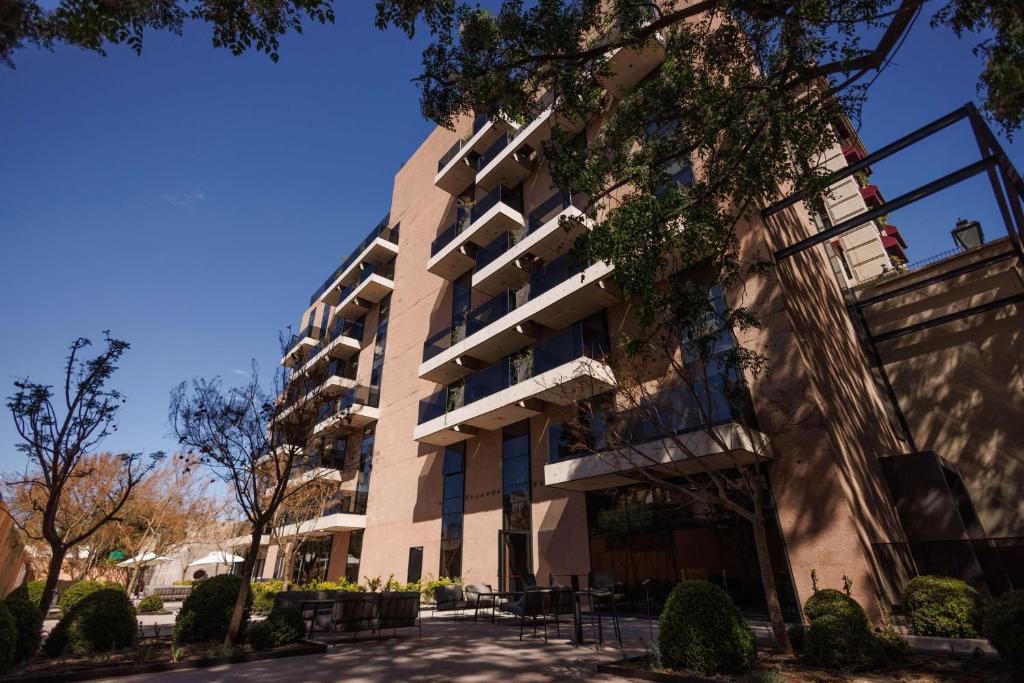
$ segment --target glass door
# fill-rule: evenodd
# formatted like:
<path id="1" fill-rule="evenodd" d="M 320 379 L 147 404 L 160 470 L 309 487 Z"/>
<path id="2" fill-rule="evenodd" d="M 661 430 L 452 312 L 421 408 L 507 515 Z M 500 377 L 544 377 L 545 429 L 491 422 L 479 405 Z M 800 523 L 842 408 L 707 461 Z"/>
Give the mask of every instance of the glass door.
<path id="1" fill-rule="evenodd" d="M 525 578 L 530 574 L 529 543 L 529 533 L 499 530 L 499 571 L 498 571 L 500 590 L 518 592 L 523 590 Z"/>

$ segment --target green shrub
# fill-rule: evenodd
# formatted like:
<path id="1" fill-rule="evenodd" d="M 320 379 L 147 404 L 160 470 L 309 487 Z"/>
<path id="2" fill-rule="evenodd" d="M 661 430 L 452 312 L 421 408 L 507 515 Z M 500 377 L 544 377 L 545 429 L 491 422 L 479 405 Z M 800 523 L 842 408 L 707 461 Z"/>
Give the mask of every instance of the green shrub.
<path id="1" fill-rule="evenodd" d="M 204 642 L 214 640 L 223 640 L 226 636 L 232 613 L 242 579 L 235 575 L 226 574 L 207 579 L 195 585 L 184 601 L 176 619 L 175 628 L 175 640 L 179 643 Z M 250 591 L 247 598 L 242 624 L 243 631 L 248 620 L 252 605 L 252 592 Z"/>
<path id="2" fill-rule="evenodd" d="M 887 629 L 873 634 L 881 650 L 881 654 L 885 661 L 891 663 L 902 663 L 909 657 L 909 646 L 906 640 L 898 633 L 892 630 Z"/>
<path id="3" fill-rule="evenodd" d="M 71 584 L 60 597 L 58 603 L 63 616 L 72 611 L 75 605 L 87 596 L 107 587 L 98 581 L 84 580 Z"/>
<path id="4" fill-rule="evenodd" d="M 916 635 L 969 638 L 978 636 L 981 630 L 982 612 L 981 598 L 973 587 L 961 580 L 950 577 L 929 575 L 916 577 L 907 584 L 904 594 L 904 604 L 911 629 Z"/>
<path id="5" fill-rule="evenodd" d="M 253 583 L 251 587 L 253 598 L 253 605 L 252 610 L 254 614 L 267 615 L 271 612 L 273 605 L 275 595 L 283 589 L 284 585 L 283 581 L 279 579 L 269 581 Z"/>
<path id="6" fill-rule="evenodd" d="M 862 620 L 847 610 L 839 610 L 833 613 L 820 613 L 811 623 L 806 631 L 802 656 L 812 665 L 832 670 L 845 671 L 863 671 L 879 665 L 884 661 L 882 646 Z"/>
<path id="7" fill-rule="evenodd" d="M 305 631 L 305 626 L 302 614 L 299 610 L 292 607 L 281 607 L 271 612 L 266 620 L 252 624 L 246 631 L 246 640 L 256 649 L 267 649 L 287 644 L 302 639 Z"/>
<path id="8" fill-rule="evenodd" d="M 1024 590 L 1016 590 L 1005 593 L 989 605 L 984 616 L 984 631 L 986 636 L 1002 657 L 1014 666 L 1024 668 Z"/>
<path id="9" fill-rule="evenodd" d="M 39 643 L 41 617 L 38 605 L 32 601 L 27 587 L 23 585 L 8 595 L 4 602 L 14 618 L 17 631 L 17 641 L 14 657 L 15 662 L 25 661 L 35 650 Z"/>
<path id="10" fill-rule="evenodd" d="M 114 588 L 102 588 L 83 597 L 63 616 L 46 641 L 45 650 L 50 657 L 57 657 L 67 653 L 84 654 L 109 651 L 132 646 L 137 638 L 136 612 L 125 592 Z"/>
<path id="11" fill-rule="evenodd" d="M 314 580 L 300 586 L 299 589 L 304 590 L 333 590 L 351 592 L 365 592 L 366 588 L 356 583 L 349 581 L 346 577 L 342 577 L 334 581 L 324 581 Z"/>
<path id="12" fill-rule="evenodd" d="M 164 607 L 164 600 L 158 595 L 150 595 L 145 597 L 139 602 L 138 609 L 139 613 L 152 613 L 162 611 Z"/>
<path id="13" fill-rule="evenodd" d="M 803 651 L 805 635 L 805 628 L 803 624 L 792 624 L 787 627 L 787 634 L 794 652 L 799 655 Z"/>
<path id="14" fill-rule="evenodd" d="M 835 589 L 824 589 L 816 592 L 807 600 L 804 606 L 804 611 L 807 618 L 812 624 L 818 618 L 825 615 L 836 616 L 848 616 L 863 623 L 865 629 L 869 629 L 869 623 L 865 613 L 859 604 L 849 596 Z"/>
<path id="15" fill-rule="evenodd" d="M 671 669 L 694 671 L 703 675 L 716 675 L 726 673 L 741 673 L 751 670 L 756 662 L 755 638 L 746 621 L 726 592 L 708 581 L 685 581 L 676 585 L 669 596 L 661 615 L 659 645 L 663 665 Z"/>
<path id="16" fill-rule="evenodd" d="M 12 665 L 15 661 L 18 637 L 18 632 L 15 618 L 7 607 L 4 602 L 0 602 L 0 672 L 6 672 Z"/>
<path id="17" fill-rule="evenodd" d="M 41 580 L 33 580 L 24 584 L 30 600 L 38 607 L 42 609 L 41 604 L 45 587 L 45 581 Z"/>
<path id="18" fill-rule="evenodd" d="M 431 603 L 435 602 L 435 589 L 440 586 L 463 585 L 463 579 L 460 577 L 442 577 L 435 579 L 429 574 L 420 580 L 422 600 L 425 603 Z"/>

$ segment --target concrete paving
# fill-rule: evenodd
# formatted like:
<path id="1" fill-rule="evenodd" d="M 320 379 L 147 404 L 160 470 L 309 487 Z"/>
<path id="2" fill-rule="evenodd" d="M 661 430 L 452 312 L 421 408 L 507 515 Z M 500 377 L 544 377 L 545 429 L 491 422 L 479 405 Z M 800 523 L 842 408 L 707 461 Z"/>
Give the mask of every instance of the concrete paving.
<path id="1" fill-rule="evenodd" d="M 519 641 L 519 628 L 510 621 L 498 624 L 468 619 L 455 620 L 449 615 L 433 617 L 428 615 L 423 619 L 423 636 L 418 638 L 415 629 L 403 629 L 379 642 L 366 633 L 355 643 L 346 641 L 335 644 L 324 654 L 287 658 L 193 670 L 108 679 L 125 683 L 140 683 L 154 680 L 161 683 L 224 682 L 268 683 L 272 681 L 349 682 L 414 681 L 429 682 L 595 680 L 612 682 L 624 679 L 596 673 L 597 662 L 621 659 L 611 628 L 605 628 L 605 644 L 599 653 L 594 645 L 575 647 L 569 642 L 570 626 L 563 625 L 560 638 L 556 637 L 553 625 L 549 627 L 549 641 L 545 644 L 541 637 L 531 638 L 529 629 L 523 640 Z M 623 617 L 624 655 L 643 654 L 650 637 L 650 621 Z M 654 638 L 658 628 L 654 623 Z"/>

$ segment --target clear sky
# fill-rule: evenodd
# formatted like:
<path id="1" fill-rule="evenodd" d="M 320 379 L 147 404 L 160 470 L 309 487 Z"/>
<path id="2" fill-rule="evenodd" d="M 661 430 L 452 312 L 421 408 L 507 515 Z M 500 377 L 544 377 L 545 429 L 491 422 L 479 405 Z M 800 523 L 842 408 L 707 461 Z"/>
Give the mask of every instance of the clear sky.
<path id="1" fill-rule="evenodd" d="M 169 390 L 184 378 L 220 375 L 230 382 L 242 378 L 254 358 L 268 375 L 277 364 L 279 329 L 296 325 L 311 293 L 389 208 L 392 176 L 432 127 L 419 114 L 417 90 L 410 79 L 418 73 L 423 37 L 411 42 L 402 34 L 375 30 L 371 2 L 337 3 L 338 23 L 284 39 L 279 64 L 257 54 L 238 57 L 211 47 L 203 27 L 188 27 L 184 38 L 150 33 L 141 59 L 125 48 L 114 48 L 106 58 L 72 49 L 18 52 L 16 71 L 0 67 L 0 126 L 4 140 L 0 153 L 0 392 L 7 397 L 16 376 L 57 383 L 67 343 L 79 335 L 99 340 L 105 328 L 132 344 L 112 384 L 128 396 L 117 434 L 104 444 L 109 450 L 174 450 L 165 425 Z M 978 62 L 965 44 L 920 22 L 892 65 L 876 82 L 860 134 L 874 148 L 974 98 Z M 991 236 L 1002 234 L 986 184 L 978 181 L 890 219 L 904 231 L 912 262 L 952 247 L 948 231 L 958 216 L 980 218 Z M 978 158 L 968 131 L 963 125 L 916 153 L 875 167 L 874 179 L 889 197 Z M 0 414 L 0 472 L 23 466 L 9 414 Z M 1024 168 L 1024 142 L 1006 147 L 1018 168 Z"/>

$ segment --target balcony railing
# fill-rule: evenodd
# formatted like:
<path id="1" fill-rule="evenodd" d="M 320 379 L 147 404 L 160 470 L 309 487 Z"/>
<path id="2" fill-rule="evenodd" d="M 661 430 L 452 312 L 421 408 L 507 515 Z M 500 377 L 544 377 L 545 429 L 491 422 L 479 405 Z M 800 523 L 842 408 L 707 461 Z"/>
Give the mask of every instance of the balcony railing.
<path id="1" fill-rule="evenodd" d="M 313 294 L 310 299 L 310 304 L 314 303 L 322 294 L 328 290 L 335 281 L 370 245 L 378 237 L 394 244 L 398 243 L 399 225 L 392 227 L 387 226 L 390 217 L 389 213 L 355 248 L 342 262 L 341 264 L 331 275 Z"/>
<path id="2" fill-rule="evenodd" d="M 439 234 L 431 243 L 431 256 L 434 256 L 441 251 L 474 222 L 476 221 L 497 204 L 501 202 L 518 212 L 522 213 L 522 198 L 521 189 L 511 190 L 499 185 L 489 192 L 480 200 L 472 205 L 469 211 L 459 207 L 455 221 Z"/>
<path id="3" fill-rule="evenodd" d="M 368 263 L 360 270 L 358 279 L 353 283 L 345 287 L 341 292 L 339 296 L 339 301 L 344 301 L 358 286 L 372 275 L 377 275 L 387 279 L 393 279 L 395 270 L 394 263 L 390 262 L 386 264 Z"/>
<path id="4" fill-rule="evenodd" d="M 477 172 L 483 169 L 493 160 L 515 139 L 517 131 L 506 131 L 488 149 L 481 154 L 477 160 L 476 164 Z"/>
<path id="5" fill-rule="evenodd" d="M 289 511 L 281 515 L 280 526 L 299 524 L 334 514 L 351 514 L 362 515 L 366 514 L 368 496 L 366 491 L 342 491 L 326 500 L 323 509 L 314 504 L 303 510 Z"/>
<path id="6" fill-rule="evenodd" d="M 490 243 L 476 252 L 476 270 L 478 271 L 485 267 L 570 206 L 575 206 L 583 210 L 582 201 L 575 203 L 569 193 L 558 191 L 529 213 L 526 226 L 518 230 L 503 233 Z"/>
<path id="7" fill-rule="evenodd" d="M 601 359 L 609 350 L 606 334 L 581 321 L 555 335 L 470 375 L 462 382 L 447 386 L 419 403 L 419 425 L 492 395 L 502 390 L 582 357 Z"/>
<path id="8" fill-rule="evenodd" d="M 289 355 L 299 344 L 303 339 L 308 338 L 316 339 L 317 335 L 312 324 L 309 324 L 298 333 L 297 334 L 293 334 L 285 348 L 284 356 Z"/>

